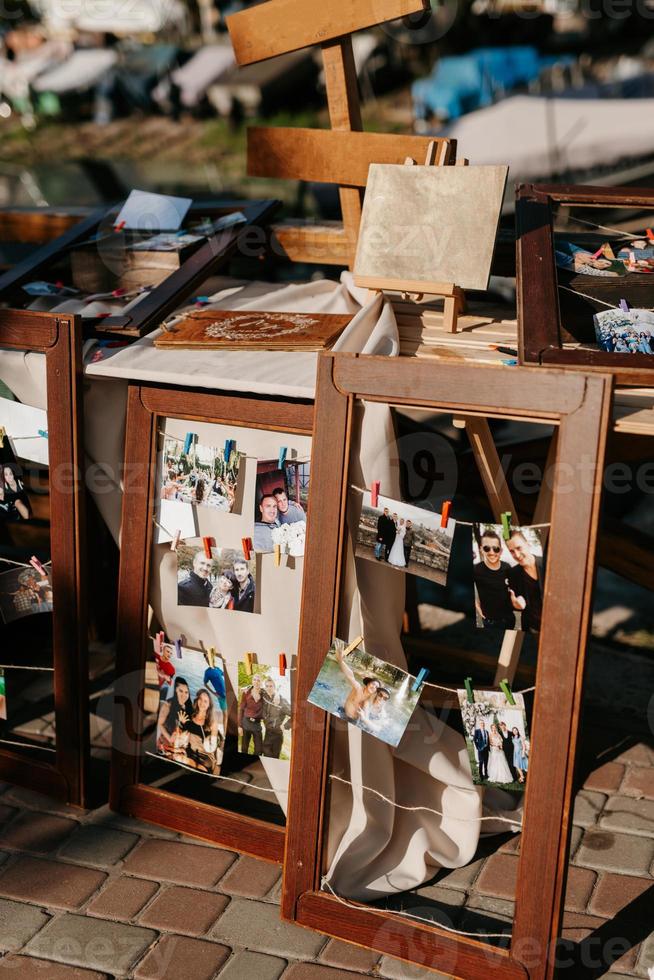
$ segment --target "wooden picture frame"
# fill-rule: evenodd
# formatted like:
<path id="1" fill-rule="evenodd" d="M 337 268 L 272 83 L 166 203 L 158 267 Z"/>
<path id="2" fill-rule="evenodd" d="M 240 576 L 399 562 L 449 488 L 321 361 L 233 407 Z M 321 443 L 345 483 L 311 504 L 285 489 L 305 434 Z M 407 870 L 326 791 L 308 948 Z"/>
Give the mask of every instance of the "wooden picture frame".
<path id="1" fill-rule="evenodd" d="M 172 418 L 313 436 L 314 405 L 312 401 L 300 400 L 291 402 L 274 398 L 180 390 L 154 385 L 133 385 L 129 386 L 126 433 L 125 474 L 131 474 L 123 506 L 116 674 L 121 701 L 117 706 L 122 713 L 126 699 L 129 706 L 126 716 L 115 712 L 111 770 L 110 805 L 112 809 L 267 860 L 282 863 L 286 828 L 212 805 L 184 798 L 139 782 L 142 708 L 145 663 L 148 656 L 146 623 L 151 550 L 154 526 L 153 517 L 157 498 L 156 465 L 157 442 L 161 419 Z M 132 726 L 130 752 L 122 751 L 117 736 L 121 716 Z"/>
<path id="2" fill-rule="evenodd" d="M 297 689 L 282 912 L 284 919 L 410 962 L 412 948 L 420 951 L 420 965 L 437 970 L 443 955 L 448 972 L 466 979 L 549 980 L 554 972 L 554 957 L 549 954 L 560 929 L 572 817 L 572 790 L 586 643 L 591 615 L 596 541 L 604 455 L 611 404 L 611 378 L 605 375 L 473 366 L 439 366 L 411 360 L 324 353 L 320 356 L 312 469 L 314 485 L 334 487 L 308 529 Z M 558 429 L 548 563 L 536 683 L 529 784 L 526 795 L 512 945 L 508 951 L 356 902 L 343 903 L 320 887 L 330 739 L 330 716 L 306 701 L 336 630 L 343 560 L 350 432 L 358 399 L 449 412 L 458 416 L 537 421 Z M 585 477 L 574 464 L 583 455 Z"/>
<path id="3" fill-rule="evenodd" d="M 46 364 L 49 464 L 50 520 L 50 543 L 54 600 L 52 631 L 56 752 L 54 764 L 39 761 L 0 746 L 0 779 L 28 787 L 71 804 L 84 807 L 88 799 L 89 715 L 89 689 L 85 598 L 86 582 L 84 536 L 84 468 L 82 410 L 82 331 L 80 318 L 24 311 L 0 311 L 0 349 L 45 354 Z"/>
<path id="4" fill-rule="evenodd" d="M 250 228 L 264 228 L 281 204 L 275 200 L 211 202 L 191 205 L 190 216 L 216 218 L 238 211 L 245 215 L 247 222 L 221 232 L 206 240 L 129 313 L 90 320 L 87 327 L 98 334 L 113 334 L 134 338 L 141 337 L 159 327 L 165 318 L 229 260 L 244 241 L 255 252 L 266 247 L 266 238 L 263 232 L 255 233 L 256 240 L 248 240 Z M 47 276 L 48 267 L 65 252 L 89 238 L 117 209 L 114 207 L 95 211 L 55 240 L 49 242 L 21 263 L 0 277 L 0 299 L 11 303 L 21 286 L 32 279 Z"/>
<path id="5" fill-rule="evenodd" d="M 646 354 L 613 354 L 579 343 L 594 345 L 593 314 L 606 308 L 606 304 L 618 305 L 623 297 L 633 306 L 654 307 L 654 275 L 632 273 L 620 278 L 601 278 L 569 272 L 556 266 L 553 220 L 555 208 L 581 206 L 588 208 L 587 221 L 593 220 L 592 208 L 636 210 L 640 208 L 654 209 L 654 189 L 616 187 L 535 185 L 526 183 L 518 188 L 516 204 L 517 262 L 517 295 L 520 362 L 527 365 L 542 365 L 612 373 L 619 384 L 654 386 L 654 357 Z M 608 229 L 599 229 L 593 233 L 560 235 L 584 243 L 592 253 L 605 242 L 617 236 Z"/>

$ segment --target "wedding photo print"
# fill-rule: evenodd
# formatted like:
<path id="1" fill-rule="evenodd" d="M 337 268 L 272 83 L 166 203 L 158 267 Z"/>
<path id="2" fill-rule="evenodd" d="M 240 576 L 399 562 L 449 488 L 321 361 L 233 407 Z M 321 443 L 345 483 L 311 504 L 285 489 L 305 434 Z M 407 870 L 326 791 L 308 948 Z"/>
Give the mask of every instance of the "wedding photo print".
<path id="1" fill-rule="evenodd" d="M 234 450 L 226 461 L 224 450 L 194 442 L 166 435 L 164 439 L 162 469 L 161 499 L 211 508 L 228 513 L 233 511 L 236 499 L 240 462 L 240 454 Z"/>
<path id="2" fill-rule="evenodd" d="M 531 527 L 511 527 L 509 539 L 504 540 L 502 524 L 473 524 L 473 570 L 476 622 L 477 628 L 492 628 L 538 633 L 541 627 L 544 573 L 543 546 L 539 530 Z"/>
<path id="3" fill-rule="evenodd" d="M 190 539 L 179 543 L 177 550 L 177 578 L 178 606 L 195 606 L 241 612 L 253 613 L 258 611 L 256 604 L 256 558 L 246 559 L 240 549 L 210 547 L 211 557 L 207 557 L 202 539 Z"/>
<path id="4" fill-rule="evenodd" d="M 51 574 L 51 563 L 43 565 L 43 573 L 30 566 L 14 568 L 0 573 L 0 615 L 3 621 L 7 623 L 35 614 L 53 612 L 53 591 L 50 578 Z M 5 567 L 0 557 L 0 570 Z"/>
<path id="5" fill-rule="evenodd" d="M 160 696 L 156 732 L 156 754 L 176 764 L 207 774 L 216 775 L 220 773 L 224 747 L 226 713 L 224 670 L 221 658 L 215 655 L 209 656 L 201 651 L 181 647 L 179 656 L 171 644 L 162 644 L 160 652 L 155 654 Z"/>
<path id="6" fill-rule="evenodd" d="M 278 459 L 258 460 L 256 485 L 253 542 L 255 552 L 273 552 L 275 545 L 280 545 L 282 553 L 301 558 L 304 554 L 307 506 L 311 463 L 307 461 L 285 460 L 281 468 Z"/>
<path id="7" fill-rule="evenodd" d="M 238 719 L 239 751 L 245 754 L 280 759 L 284 761 L 290 760 L 291 740 L 291 675 L 287 670 L 282 677 L 279 669 L 267 664 L 253 664 L 251 674 L 245 662 L 238 662 Z"/>
<path id="8" fill-rule="evenodd" d="M 503 691 L 474 691 L 474 703 L 468 702 L 467 690 L 458 690 L 457 694 L 461 708 L 467 749 L 474 783 L 478 785 L 494 786 L 513 791 L 524 791 L 528 773 L 530 747 L 523 695 L 513 694 L 515 705 L 510 705 Z"/>
<path id="9" fill-rule="evenodd" d="M 455 526 L 455 521 L 449 518 L 447 528 L 441 528 L 441 514 L 379 495 L 376 508 L 372 506 L 371 492 L 366 490 L 363 495 L 363 502 L 357 536 L 356 557 L 386 564 L 398 570 L 435 581 L 445 586 Z"/>
<path id="10" fill-rule="evenodd" d="M 398 745 L 414 712 L 421 693 L 413 691 L 414 678 L 405 671 L 369 654 L 361 645 L 344 656 L 345 642 L 335 638 L 308 697 L 310 703 L 356 726 L 391 746 Z"/>
<path id="11" fill-rule="evenodd" d="M 597 342 L 600 348 L 609 353 L 643 354 L 654 355 L 654 311 L 643 309 L 634 309 L 624 310 L 618 308 L 601 311 L 593 316 Z"/>

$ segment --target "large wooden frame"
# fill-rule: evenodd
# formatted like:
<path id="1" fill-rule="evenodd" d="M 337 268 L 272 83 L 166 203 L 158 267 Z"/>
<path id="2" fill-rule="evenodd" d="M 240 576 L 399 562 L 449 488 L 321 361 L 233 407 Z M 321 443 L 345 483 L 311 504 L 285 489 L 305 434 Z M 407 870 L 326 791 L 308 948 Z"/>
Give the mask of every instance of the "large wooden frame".
<path id="1" fill-rule="evenodd" d="M 575 348 L 568 345 L 576 340 L 562 319 L 561 308 L 566 307 L 571 318 L 588 322 L 588 330 L 592 335 L 592 315 L 605 308 L 600 300 L 617 305 L 622 297 L 649 309 L 654 303 L 654 277 L 641 274 L 630 274 L 624 278 L 604 279 L 569 273 L 556 267 L 553 216 L 555 208 L 577 206 L 632 209 L 647 208 L 654 211 L 654 189 L 616 187 L 535 185 L 526 184 L 518 188 L 516 210 L 517 236 L 517 287 L 520 361 L 524 363 L 611 373 L 620 384 L 654 386 L 654 357 L 646 354 L 615 355 L 597 349 Z M 593 251 L 608 237 L 606 231 L 598 231 L 589 247 Z M 568 292 L 559 293 L 558 282 L 582 294 L 573 298 Z M 598 297 L 598 304 L 585 297 L 590 294 Z M 640 292 L 642 299 L 635 299 Z"/>
<path id="2" fill-rule="evenodd" d="M 334 485 L 334 475 L 340 473 L 340 494 L 336 486 L 313 518 L 307 540 L 293 752 L 282 909 L 283 916 L 304 926 L 410 961 L 412 948 L 420 949 L 420 965 L 438 969 L 440 955 L 446 955 L 448 974 L 456 962 L 456 975 L 467 980 L 550 980 L 554 970 L 552 947 L 560 928 L 571 824 L 571 800 L 586 643 L 591 613 L 602 468 L 611 402 L 611 380 L 608 376 L 488 367 L 437 366 L 416 360 L 324 354 L 320 358 L 311 477 L 317 486 Z M 328 716 L 306 700 L 336 628 L 340 571 L 343 560 L 350 432 L 355 399 L 440 410 L 457 415 L 506 418 L 547 423 L 558 427 L 557 449 L 547 575 L 536 684 L 529 786 L 526 794 L 512 950 L 499 949 L 363 905 L 344 908 L 337 899 L 320 888 L 330 725 Z"/>
<path id="3" fill-rule="evenodd" d="M 26 786 L 80 807 L 87 803 L 87 779 L 89 744 L 89 701 L 83 534 L 84 520 L 82 415 L 82 330 L 79 318 L 31 312 L 0 311 L 0 348 L 45 354 L 46 361 L 50 497 L 50 539 L 54 600 L 53 623 L 53 651 L 56 752 L 54 765 L 38 761 L 0 747 L 0 779 Z"/>
<path id="4" fill-rule="evenodd" d="M 141 695 L 144 685 L 144 667 L 147 657 L 146 622 L 154 509 L 157 491 L 155 462 L 159 424 L 165 417 L 312 435 L 314 412 L 313 402 L 187 391 L 152 385 L 129 385 L 124 472 L 130 475 L 123 506 L 116 673 L 122 700 L 126 697 L 132 708 L 134 750 L 125 755 L 115 743 L 112 751 L 110 805 L 114 809 L 181 832 L 208 839 L 217 844 L 271 861 L 282 862 L 284 849 L 285 828 L 210 805 L 186 799 L 139 782 L 141 731 Z M 117 712 L 114 719 L 114 733 L 120 716 Z"/>

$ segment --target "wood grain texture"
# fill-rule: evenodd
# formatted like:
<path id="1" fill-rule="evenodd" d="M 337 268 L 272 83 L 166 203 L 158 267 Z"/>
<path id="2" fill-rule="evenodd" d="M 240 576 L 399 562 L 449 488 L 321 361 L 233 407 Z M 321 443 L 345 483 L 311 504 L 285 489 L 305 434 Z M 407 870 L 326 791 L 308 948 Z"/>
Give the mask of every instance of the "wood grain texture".
<path id="1" fill-rule="evenodd" d="M 306 0 L 267 0 L 269 1 L 227 17 L 226 22 L 238 64 L 245 65 L 327 41 L 426 9 L 424 0 L 325 0 L 321 3 L 310 3 Z"/>
<path id="2" fill-rule="evenodd" d="M 380 133 L 276 127 L 248 127 L 248 176 L 324 182 L 366 188 L 370 163 L 402 164 L 407 155 L 423 159 L 431 141 L 429 137 Z M 448 160 L 455 148 L 454 141 L 439 139 L 436 145 L 446 147 Z"/>
<path id="3" fill-rule="evenodd" d="M 342 222 L 335 221 L 316 223 L 312 221 L 288 221 L 270 226 L 270 246 L 273 254 L 284 257 L 293 262 L 347 266 L 351 259 L 352 252 L 351 245 L 344 228 Z"/>
<path id="4" fill-rule="evenodd" d="M 52 314 L 29 311 L 4 310 L 0 310 L 0 346 L 12 349 L 26 349 L 26 343 L 30 350 L 45 352 L 54 347 L 57 342 L 59 335 L 57 320 Z"/>
<path id="5" fill-rule="evenodd" d="M 63 234 L 86 217 L 85 213 L 88 209 L 81 208 L 75 209 L 75 214 L 64 210 L 35 210 L 19 208 L 0 209 L 0 240 L 7 242 L 42 244 L 53 240 Z"/>

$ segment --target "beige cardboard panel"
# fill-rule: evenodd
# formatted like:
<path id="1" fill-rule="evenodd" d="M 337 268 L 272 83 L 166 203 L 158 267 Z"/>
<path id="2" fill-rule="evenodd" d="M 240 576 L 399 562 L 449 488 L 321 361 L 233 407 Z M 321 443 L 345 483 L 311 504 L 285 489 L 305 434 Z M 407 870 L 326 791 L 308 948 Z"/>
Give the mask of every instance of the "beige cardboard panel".
<path id="1" fill-rule="evenodd" d="M 508 171 L 507 166 L 447 167 L 400 166 L 387 164 L 372 164 L 369 173 L 354 271 L 356 277 L 382 277 L 392 281 L 404 280 L 428 282 L 452 283 L 465 289 L 487 289 L 494 247 Z"/>

